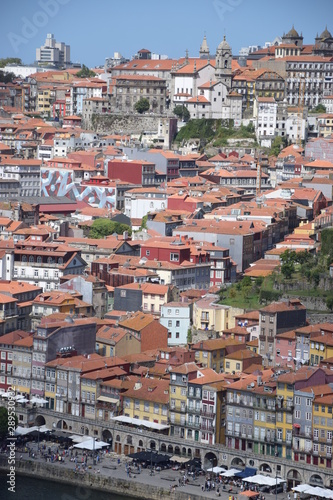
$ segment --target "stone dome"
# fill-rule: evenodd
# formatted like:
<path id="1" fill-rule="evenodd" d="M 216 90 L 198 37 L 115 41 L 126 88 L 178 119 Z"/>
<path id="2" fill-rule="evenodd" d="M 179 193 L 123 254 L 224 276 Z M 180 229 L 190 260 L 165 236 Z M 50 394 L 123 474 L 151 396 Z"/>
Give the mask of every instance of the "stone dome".
<path id="1" fill-rule="evenodd" d="M 293 25 L 292 29 L 287 33 L 286 37 L 299 37 L 299 35 L 297 31 L 295 30 L 294 25 Z"/>
<path id="2" fill-rule="evenodd" d="M 321 39 L 332 38 L 332 37 L 331 33 L 327 30 L 327 26 L 326 26 L 324 31 L 321 34 L 319 38 Z"/>
<path id="3" fill-rule="evenodd" d="M 219 43 L 218 50 L 231 50 L 231 48 L 226 40 L 225 34 L 223 40 L 220 44 Z"/>

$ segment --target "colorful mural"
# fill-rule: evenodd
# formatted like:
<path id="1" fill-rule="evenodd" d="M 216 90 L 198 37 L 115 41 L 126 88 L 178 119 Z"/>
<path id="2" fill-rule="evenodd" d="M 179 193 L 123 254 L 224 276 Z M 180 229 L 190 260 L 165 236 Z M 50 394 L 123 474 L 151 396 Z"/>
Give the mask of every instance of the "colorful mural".
<path id="1" fill-rule="evenodd" d="M 74 201 L 84 201 L 89 204 L 101 208 L 116 208 L 116 191 L 114 186 L 104 186 L 96 184 L 87 184 L 86 180 L 82 186 L 79 182 L 74 182 L 74 172 L 71 170 L 59 170 L 41 169 L 41 195 L 46 197 L 49 196 L 65 196 Z"/>

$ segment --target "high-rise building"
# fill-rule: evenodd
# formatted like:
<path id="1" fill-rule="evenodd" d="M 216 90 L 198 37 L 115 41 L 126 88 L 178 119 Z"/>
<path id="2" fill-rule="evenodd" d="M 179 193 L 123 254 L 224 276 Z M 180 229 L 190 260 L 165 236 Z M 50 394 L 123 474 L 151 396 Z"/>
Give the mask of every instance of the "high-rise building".
<path id="1" fill-rule="evenodd" d="M 57 42 L 55 39 L 53 34 L 48 34 L 44 45 L 36 49 L 36 62 L 40 65 L 52 65 L 59 68 L 66 67 L 70 64 L 70 46 L 65 44 L 64 42 Z"/>

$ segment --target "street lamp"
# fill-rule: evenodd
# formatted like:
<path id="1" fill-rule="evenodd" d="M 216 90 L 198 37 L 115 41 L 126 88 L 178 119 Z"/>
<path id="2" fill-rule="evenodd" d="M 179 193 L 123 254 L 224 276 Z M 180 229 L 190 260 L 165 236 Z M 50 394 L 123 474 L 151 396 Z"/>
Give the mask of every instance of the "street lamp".
<path id="1" fill-rule="evenodd" d="M 95 467 L 96 463 L 95 450 L 95 436 L 93 436 L 93 464 Z"/>
<path id="2" fill-rule="evenodd" d="M 151 454 L 151 466 L 150 470 L 151 468 L 150 472 L 151 477 L 153 474 L 152 461 L 153 449 L 152 447 L 150 448 Z"/>

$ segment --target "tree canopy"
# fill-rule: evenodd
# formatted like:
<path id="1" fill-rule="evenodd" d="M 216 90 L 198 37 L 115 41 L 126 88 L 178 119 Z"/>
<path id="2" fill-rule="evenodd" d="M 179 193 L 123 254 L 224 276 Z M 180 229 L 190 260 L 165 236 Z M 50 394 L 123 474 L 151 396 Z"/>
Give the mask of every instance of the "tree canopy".
<path id="1" fill-rule="evenodd" d="M 2 439 L 7 435 L 8 431 L 8 412 L 7 408 L 3 407 L 0 407 L 0 439 Z M 15 428 L 18 424 L 18 420 L 16 414 L 15 417 Z"/>
<path id="2" fill-rule="evenodd" d="M 96 76 L 96 73 L 91 70 L 86 66 L 83 63 L 82 68 L 82 69 L 76 73 L 76 76 L 80 78 L 91 78 Z"/>
<path id="3" fill-rule="evenodd" d="M 271 156 L 278 156 L 282 149 L 287 145 L 283 138 L 279 136 L 276 136 L 273 141 L 269 154 Z"/>
<path id="4" fill-rule="evenodd" d="M 134 107 L 136 111 L 140 114 L 141 114 L 149 110 L 150 105 L 149 100 L 145 98 L 142 98 L 138 101 L 137 101 Z"/>
<path id="5" fill-rule="evenodd" d="M 9 73 L 0 70 L 0 82 L 5 83 L 9 83 L 13 82 L 13 81 L 16 77 L 14 73 L 10 72 L 7 72 Z"/>
<path id="6" fill-rule="evenodd" d="M 114 233 L 119 234 L 123 234 L 124 231 L 127 231 L 130 237 L 132 231 L 130 226 L 113 221 L 109 219 L 96 219 L 93 223 L 88 237 L 92 238 L 101 239 Z"/>
<path id="7" fill-rule="evenodd" d="M 314 109 L 315 112 L 321 113 L 325 113 L 326 111 L 326 107 L 322 104 L 318 104 Z"/>
<path id="8" fill-rule="evenodd" d="M 177 105 L 174 109 L 173 111 L 176 116 L 180 119 L 185 122 L 188 122 L 190 118 L 190 114 L 188 110 L 185 106 Z"/>
<path id="9" fill-rule="evenodd" d="M 20 58 L 8 57 L 6 58 L 0 58 L 0 68 L 2 68 L 9 64 L 11 64 L 22 65 L 22 61 Z"/>

